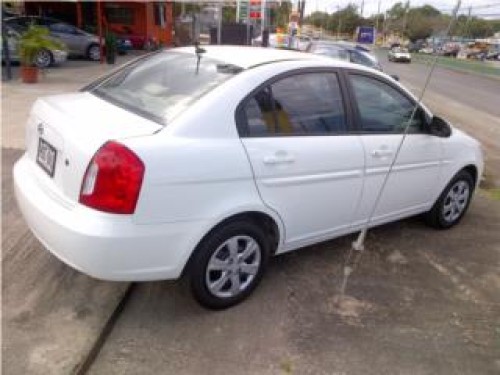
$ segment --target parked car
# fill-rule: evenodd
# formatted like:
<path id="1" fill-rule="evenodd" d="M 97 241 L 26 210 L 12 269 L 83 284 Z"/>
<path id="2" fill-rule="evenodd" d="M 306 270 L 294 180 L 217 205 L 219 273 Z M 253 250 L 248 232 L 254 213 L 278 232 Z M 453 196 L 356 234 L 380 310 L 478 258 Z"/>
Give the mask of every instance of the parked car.
<path id="1" fill-rule="evenodd" d="M 291 40 L 289 34 L 284 34 L 271 33 L 269 36 L 269 47 L 276 48 L 282 48 L 293 49 L 301 51 L 306 51 L 309 47 L 312 41 L 311 37 L 304 35 L 300 35 L 296 36 Z M 262 46 L 262 35 L 261 35 L 253 39 L 252 45 L 257 46 Z"/>
<path id="2" fill-rule="evenodd" d="M 13 168 L 15 191 L 19 207 L 33 233 L 49 251 L 73 268 L 100 279 L 138 281 L 188 277 L 196 300 L 205 306 L 217 309 L 229 307 L 248 297 L 261 280 L 270 257 L 362 229 L 369 218 L 380 184 L 394 157 L 415 107 L 415 114 L 387 185 L 370 223 L 370 227 L 422 213 L 433 226 L 446 229 L 457 224 L 464 215 L 483 171 L 483 158 L 477 141 L 433 114 L 406 89 L 382 73 L 363 66 L 298 52 L 252 47 L 204 46 L 202 50 L 189 47 L 161 51 L 130 63 L 76 92 L 37 99 L 26 125 L 26 151 Z"/>
<path id="3" fill-rule="evenodd" d="M 307 51 L 312 53 L 346 61 L 362 65 L 382 71 L 382 68 L 377 58 L 362 47 L 356 45 L 340 42 L 318 41 L 313 41 L 307 50 Z"/>
<path id="4" fill-rule="evenodd" d="M 406 48 L 398 47 L 393 47 L 388 53 L 388 60 L 394 62 L 405 62 L 410 63 L 411 61 L 411 55 Z"/>
<path id="5" fill-rule="evenodd" d="M 10 26 L 16 26 L 26 27 L 31 24 L 45 26 L 49 29 L 52 36 L 63 42 L 67 45 L 70 56 L 81 56 L 96 61 L 100 60 L 100 55 L 99 40 L 98 36 L 91 34 L 72 25 L 53 18 L 29 16 L 7 18 L 3 21 Z M 118 40 L 118 52 L 122 54 L 132 47 L 131 42 L 122 38 Z"/>
<path id="6" fill-rule="evenodd" d="M 35 55 L 35 63 L 38 68 L 46 68 L 52 65 L 58 65 L 64 63 L 67 59 L 68 53 L 64 50 L 51 48 L 53 49 L 42 49 Z M 21 27 L 12 27 L 5 24 L 6 32 L 7 44 L 9 51 L 9 57 L 12 62 L 20 62 L 20 57 L 18 48 L 19 40 L 25 29 Z M 0 48 L 2 51 L 2 63 L 5 59 L 5 52 L 2 44 Z"/>

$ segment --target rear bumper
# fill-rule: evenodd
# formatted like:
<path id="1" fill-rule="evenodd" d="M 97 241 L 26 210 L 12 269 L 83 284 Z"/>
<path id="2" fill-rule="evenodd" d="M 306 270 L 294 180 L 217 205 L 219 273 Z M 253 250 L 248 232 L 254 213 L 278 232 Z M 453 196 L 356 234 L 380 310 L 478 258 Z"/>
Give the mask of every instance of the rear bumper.
<path id="1" fill-rule="evenodd" d="M 38 181 L 34 169 L 36 165 L 24 155 L 16 164 L 13 169 L 15 193 L 19 207 L 30 228 L 43 245 L 54 255 L 68 265 L 90 276 L 101 279 L 119 281 L 140 281 L 178 278 L 196 244 L 194 240 L 197 229 L 205 226 L 205 222 L 186 222 L 150 225 L 138 225 L 133 222 L 130 216 L 101 213 L 78 204 L 71 206 L 66 205 Z"/>

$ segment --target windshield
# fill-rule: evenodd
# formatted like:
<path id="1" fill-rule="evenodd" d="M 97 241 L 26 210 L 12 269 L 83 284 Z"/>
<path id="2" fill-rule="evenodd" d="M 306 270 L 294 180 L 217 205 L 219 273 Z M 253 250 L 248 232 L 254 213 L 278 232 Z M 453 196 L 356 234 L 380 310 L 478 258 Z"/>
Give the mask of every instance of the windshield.
<path id="1" fill-rule="evenodd" d="M 153 120 L 164 125 L 186 109 L 195 101 L 212 89 L 224 82 L 243 69 L 222 62 L 201 56 L 199 67 L 197 71 L 197 58 L 194 48 L 192 54 L 167 51 L 163 51 L 137 61 L 122 68 L 103 81 L 94 85 L 90 84 L 90 92 L 119 106 Z"/>

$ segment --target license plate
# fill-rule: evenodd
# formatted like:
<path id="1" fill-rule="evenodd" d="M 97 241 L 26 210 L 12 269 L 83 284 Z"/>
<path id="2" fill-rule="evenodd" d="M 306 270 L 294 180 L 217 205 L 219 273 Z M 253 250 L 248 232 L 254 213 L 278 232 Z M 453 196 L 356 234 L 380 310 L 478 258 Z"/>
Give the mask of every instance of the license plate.
<path id="1" fill-rule="evenodd" d="M 57 153 L 55 148 L 47 142 L 40 137 L 39 142 L 36 162 L 50 177 L 54 176 Z"/>

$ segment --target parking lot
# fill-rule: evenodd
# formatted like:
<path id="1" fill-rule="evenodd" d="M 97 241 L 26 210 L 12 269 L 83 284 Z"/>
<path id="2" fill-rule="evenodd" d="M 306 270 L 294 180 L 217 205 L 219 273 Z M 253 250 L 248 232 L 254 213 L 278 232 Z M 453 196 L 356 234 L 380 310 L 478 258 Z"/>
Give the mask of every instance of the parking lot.
<path id="1" fill-rule="evenodd" d="M 3 84 L 2 105 L 2 156 L 3 370 L 7 374 L 57 374 L 80 373 L 103 374 L 221 374 L 495 374 L 500 372 L 500 203 L 494 192 L 500 185 L 500 118 L 497 101 L 500 81 L 478 75 L 438 69 L 423 100 L 432 110 L 478 138 L 483 144 L 487 158 L 486 179 L 461 224 L 450 231 L 436 231 L 425 226 L 418 217 L 370 230 L 361 262 L 349 280 L 345 297 L 339 299 L 343 263 L 354 236 L 344 237 L 273 259 L 261 286 L 247 302 L 225 311 L 214 312 L 203 309 L 192 300 L 184 283 L 158 282 L 128 284 L 97 281 L 70 269 L 47 252 L 28 230 L 17 208 L 12 191 L 11 167 L 23 150 L 24 124 L 30 107 L 37 96 L 78 89 L 90 80 L 109 70 L 107 66 L 79 61 L 69 61 L 66 66 L 49 70 L 40 84 L 29 86 L 15 81 Z M 401 82 L 418 94 L 427 66 L 422 64 L 399 65 L 382 62 L 386 71 L 400 76 Z"/>

